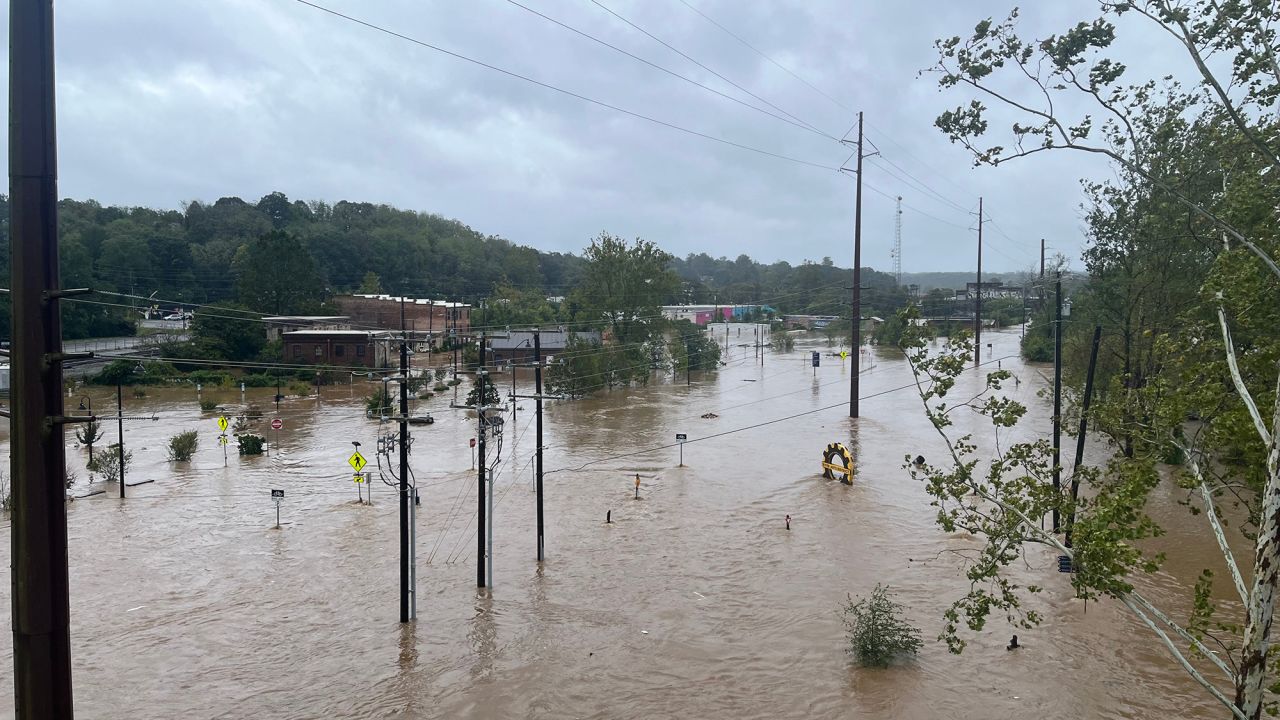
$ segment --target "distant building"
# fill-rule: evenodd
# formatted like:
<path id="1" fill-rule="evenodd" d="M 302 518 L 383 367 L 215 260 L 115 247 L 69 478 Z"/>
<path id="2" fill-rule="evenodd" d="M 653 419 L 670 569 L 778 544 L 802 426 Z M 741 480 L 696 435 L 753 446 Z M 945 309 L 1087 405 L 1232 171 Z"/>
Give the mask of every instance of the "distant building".
<path id="1" fill-rule="evenodd" d="M 803 315 L 793 314 L 791 315 L 783 315 L 782 319 L 786 328 L 792 328 L 812 330 L 820 330 L 825 328 L 830 324 L 839 320 L 839 316 L 825 315 Z"/>
<path id="2" fill-rule="evenodd" d="M 492 364 L 497 365 L 512 364 L 529 364 L 534 362 L 534 330 L 513 330 L 504 334 L 488 335 L 488 346 Z M 539 343 L 544 364 L 556 355 L 563 352 L 574 337 L 589 342 L 599 343 L 601 339 L 600 333 L 592 331 L 570 331 L 559 329 L 539 331 Z"/>
<path id="3" fill-rule="evenodd" d="M 663 316 L 670 320 L 687 320 L 693 324 L 702 326 L 711 322 L 715 323 L 740 320 L 756 312 L 766 313 L 775 312 L 774 308 L 763 305 L 724 305 L 706 304 L 704 305 L 668 305 L 661 308 Z"/>
<path id="4" fill-rule="evenodd" d="M 345 316 L 272 316 L 263 318 L 266 328 L 267 341 L 274 341 L 280 339 L 283 333 L 301 330 L 344 330 L 351 329 L 349 318 Z"/>
<path id="5" fill-rule="evenodd" d="M 395 341 L 390 333 L 361 330 L 299 330 L 282 333 L 284 361 L 291 364 L 324 365 L 344 367 L 357 366 L 372 368 L 390 367 L 391 347 Z"/>
<path id="6" fill-rule="evenodd" d="M 462 339 L 470 337 L 470 304 L 441 300 L 370 294 L 366 295 L 344 295 L 335 297 L 333 301 L 350 320 L 351 327 L 355 328 L 396 331 L 401 331 L 403 311 L 403 328 L 415 338 L 436 345 L 451 337 Z"/>
<path id="7" fill-rule="evenodd" d="M 982 299 L 1022 298 L 1023 288 L 1019 286 L 1007 286 L 1001 281 L 989 281 L 981 283 Z M 977 296 L 978 282 L 968 282 L 964 290 L 956 290 L 956 299 L 973 299 Z"/>

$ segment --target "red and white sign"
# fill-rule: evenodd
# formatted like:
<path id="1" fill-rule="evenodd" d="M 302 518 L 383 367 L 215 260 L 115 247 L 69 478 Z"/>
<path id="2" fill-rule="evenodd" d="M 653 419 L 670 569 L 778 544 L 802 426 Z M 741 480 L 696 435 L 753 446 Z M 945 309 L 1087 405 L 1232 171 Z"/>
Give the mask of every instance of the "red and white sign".
<path id="1" fill-rule="evenodd" d="M 282 419 L 277 417 L 271 421 L 271 427 L 275 430 L 279 430 L 283 428 L 283 423 Z"/>
<path id="2" fill-rule="evenodd" d="M 476 445 L 476 438 L 471 438 L 469 442 L 470 447 L 474 448 Z"/>

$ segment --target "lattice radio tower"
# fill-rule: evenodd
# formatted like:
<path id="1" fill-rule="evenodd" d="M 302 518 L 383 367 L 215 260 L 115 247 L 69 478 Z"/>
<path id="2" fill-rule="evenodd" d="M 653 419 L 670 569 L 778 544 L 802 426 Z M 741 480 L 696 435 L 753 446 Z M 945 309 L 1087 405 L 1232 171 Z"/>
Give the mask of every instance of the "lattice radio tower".
<path id="1" fill-rule="evenodd" d="M 901 196 L 897 196 L 896 201 L 895 234 L 895 239 L 891 252 L 891 256 L 895 278 L 898 285 L 902 285 L 902 221 Z"/>

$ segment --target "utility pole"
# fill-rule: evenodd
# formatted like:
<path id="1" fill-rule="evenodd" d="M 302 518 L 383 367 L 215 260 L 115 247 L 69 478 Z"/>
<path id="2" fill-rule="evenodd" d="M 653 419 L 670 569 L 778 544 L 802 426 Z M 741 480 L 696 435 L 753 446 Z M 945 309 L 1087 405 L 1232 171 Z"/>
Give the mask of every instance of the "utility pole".
<path id="1" fill-rule="evenodd" d="M 1064 543 L 1067 548 L 1072 548 L 1072 532 L 1076 516 L 1075 509 L 1075 503 L 1078 497 L 1079 485 L 1079 479 L 1078 474 L 1083 461 L 1087 428 L 1087 420 L 1093 392 L 1094 376 L 1102 329 L 1102 325 L 1095 325 L 1092 341 L 1090 359 L 1087 371 L 1084 400 L 1082 405 L 1071 482 L 1071 491 L 1072 505 L 1068 516 Z"/>
<path id="2" fill-rule="evenodd" d="M 974 357 L 976 366 L 981 365 L 981 317 L 982 295 L 982 240 L 983 218 L 983 198 L 979 197 L 978 220 L 977 269 L 977 281 L 975 303 L 974 338 L 975 338 Z"/>
<path id="3" fill-rule="evenodd" d="M 858 113 L 858 136 L 856 150 L 855 224 L 854 243 L 852 303 L 852 366 L 850 390 L 849 417 L 856 418 L 860 416 L 859 404 L 860 380 L 861 316 L 861 289 L 860 276 L 862 197 L 863 175 L 863 144 L 864 140 L 863 127 L 863 112 Z"/>
<path id="4" fill-rule="evenodd" d="M 901 205 L 902 197 L 897 195 L 896 200 L 895 225 L 895 239 L 892 252 L 893 268 L 895 276 L 896 284 L 900 287 L 902 283 L 902 213 Z"/>
<path id="5" fill-rule="evenodd" d="M 414 551 L 410 543 L 410 536 L 408 470 L 408 371 L 408 345 L 404 330 L 404 304 L 402 296 L 401 308 L 402 341 L 400 345 L 400 376 L 399 461 L 399 480 L 400 560 L 401 595 L 400 600 L 400 622 L 405 623 L 413 617 L 410 607 L 410 596 L 413 591 L 410 580 L 410 553 Z"/>
<path id="6" fill-rule="evenodd" d="M 540 333 L 535 330 L 534 335 L 535 381 L 536 407 L 536 444 L 535 457 L 536 491 L 537 549 L 537 560 L 541 563 L 544 559 L 544 516 L 543 493 L 543 406 L 542 363 L 540 343 Z"/>
<path id="7" fill-rule="evenodd" d="M 62 355 L 59 299 L 62 295 L 58 262 L 53 0 L 14 0 L 10 1 L 9 101 L 9 137 L 12 334 L 12 391 L 10 413 L 12 435 L 10 468 L 12 485 L 11 560 L 15 717 L 69 720 L 73 717 L 69 624 L 69 594 L 62 384 Z"/>
<path id="8" fill-rule="evenodd" d="M 1060 493 L 1060 456 L 1061 434 L 1061 377 L 1062 373 L 1061 352 L 1062 318 L 1062 305 L 1061 274 L 1059 270 L 1056 274 L 1055 312 L 1054 387 L 1052 455 L 1053 459 L 1052 485 L 1056 495 Z M 1052 512 L 1052 529 L 1055 534 L 1060 531 L 1060 513 L 1056 503 Z"/>
<path id="9" fill-rule="evenodd" d="M 485 344 L 482 332 L 479 339 L 479 359 L 476 375 L 478 396 L 477 401 L 478 429 L 477 439 L 478 451 L 478 501 L 477 512 L 478 516 L 477 535 L 477 587 L 486 587 L 486 530 L 487 526 L 486 505 L 486 461 L 485 457 L 486 443 L 486 428 L 484 408 L 485 390 Z"/>
<path id="10" fill-rule="evenodd" d="M 118 453 L 117 457 L 119 470 L 120 493 L 119 497 L 123 500 L 126 496 L 125 473 L 126 467 L 124 445 L 123 422 L 122 393 L 122 385 L 118 380 L 117 388 L 118 427 L 119 441 L 117 448 Z"/>

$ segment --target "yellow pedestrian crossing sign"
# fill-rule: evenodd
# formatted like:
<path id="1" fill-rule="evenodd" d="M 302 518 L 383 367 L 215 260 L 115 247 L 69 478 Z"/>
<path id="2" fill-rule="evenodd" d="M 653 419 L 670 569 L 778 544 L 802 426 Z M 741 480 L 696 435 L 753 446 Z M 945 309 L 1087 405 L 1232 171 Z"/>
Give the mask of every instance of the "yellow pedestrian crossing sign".
<path id="1" fill-rule="evenodd" d="M 357 450 L 348 458 L 348 462 L 358 474 L 367 463 L 367 462 L 363 455 Z"/>
<path id="2" fill-rule="evenodd" d="M 227 417 L 223 416 L 218 416 L 217 422 L 219 429 L 224 432 L 228 429 L 228 421 Z"/>
<path id="3" fill-rule="evenodd" d="M 847 359 L 849 353 L 843 350 L 840 352 L 840 356 L 842 360 Z"/>

